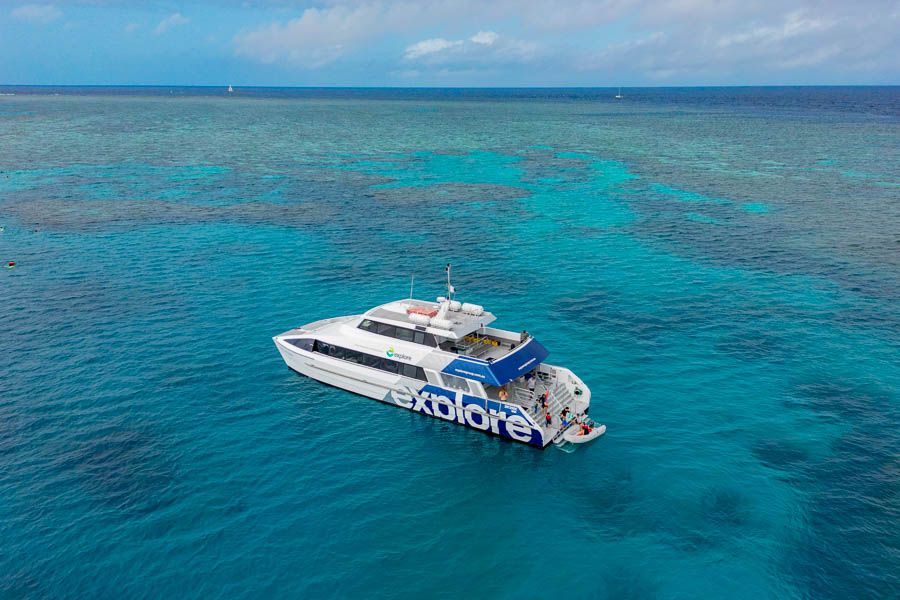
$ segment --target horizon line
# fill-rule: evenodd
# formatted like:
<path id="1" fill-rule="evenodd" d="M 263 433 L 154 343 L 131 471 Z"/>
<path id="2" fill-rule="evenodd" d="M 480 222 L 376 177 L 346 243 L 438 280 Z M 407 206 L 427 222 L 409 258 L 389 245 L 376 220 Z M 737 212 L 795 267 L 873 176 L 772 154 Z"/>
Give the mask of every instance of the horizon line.
<path id="1" fill-rule="evenodd" d="M 403 86 L 389 85 L 366 85 L 344 84 L 322 85 L 278 85 L 236 84 L 232 82 L 223 84 L 171 84 L 153 83 L 131 84 L 118 83 L 86 84 L 68 84 L 45 83 L 40 84 L 24 83 L 0 83 L 0 87 L 59 88 L 206 88 L 213 89 L 232 87 L 248 89 L 399 89 L 405 90 L 416 89 L 473 89 L 496 90 L 541 89 L 582 89 L 586 90 L 599 89 L 660 89 L 683 88 L 771 88 L 874 87 L 900 87 L 900 83 L 876 83 L 854 84 L 850 83 L 792 84 L 723 84 L 659 85 L 605 85 L 595 86 L 573 85 L 521 85 L 517 86 L 453 85 L 440 86 L 424 85 Z"/>

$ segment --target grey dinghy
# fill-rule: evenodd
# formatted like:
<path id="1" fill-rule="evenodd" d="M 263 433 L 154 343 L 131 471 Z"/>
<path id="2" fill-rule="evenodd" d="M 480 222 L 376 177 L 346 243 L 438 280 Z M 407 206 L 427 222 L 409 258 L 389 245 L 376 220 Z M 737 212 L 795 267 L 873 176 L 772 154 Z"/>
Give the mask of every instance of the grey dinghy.
<path id="1" fill-rule="evenodd" d="M 586 443 L 595 439 L 603 435 L 606 430 L 606 425 L 598 425 L 593 428 L 591 432 L 587 434 L 583 434 L 579 426 L 569 428 L 563 435 L 563 439 L 568 442 L 576 444 Z"/>

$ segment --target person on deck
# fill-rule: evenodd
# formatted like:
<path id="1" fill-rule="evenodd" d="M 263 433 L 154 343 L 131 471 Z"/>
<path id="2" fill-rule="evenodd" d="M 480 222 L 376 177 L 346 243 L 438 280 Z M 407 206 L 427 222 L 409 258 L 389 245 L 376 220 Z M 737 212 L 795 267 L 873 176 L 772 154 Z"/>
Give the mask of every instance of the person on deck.
<path id="1" fill-rule="evenodd" d="M 552 426 L 553 417 L 548 411 L 545 416 L 545 420 L 547 428 Z"/>

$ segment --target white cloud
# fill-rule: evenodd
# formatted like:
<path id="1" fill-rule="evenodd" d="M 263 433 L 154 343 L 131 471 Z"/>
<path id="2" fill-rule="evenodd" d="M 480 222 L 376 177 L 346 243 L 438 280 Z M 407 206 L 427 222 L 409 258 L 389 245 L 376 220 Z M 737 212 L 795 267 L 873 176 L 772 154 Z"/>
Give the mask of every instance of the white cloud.
<path id="1" fill-rule="evenodd" d="M 477 44 L 487 45 L 491 45 L 498 40 L 498 34 L 492 31 L 480 31 L 472 36 L 469 40 Z"/>
<path id="2" fill-rule="evenodd" d="M 55 6 L 51 4 L 26 4 L 13 9 L 10 14 L 14 19 L 36 23 L 49 23 L 62 17 L 63 13 Z"/>
<path id="3" fill-rule="evenodd" d="M 467 39 L 449 40 L 442 38 L 427 39 L 408 46 L 404 51 L 403 58 L 407 61 L 418 61 L 430 64 L 446 64 L 461 67 L 465 65 L 477 65 L 488 66 L 502 64 L 527 62 L 538 55 L 538 48 L 537 44 L 500 36 L 494 31 L 480 31 Z"/>
<path id="4" fill-rule="evenodd" d="M 339 4 L 322 8 L 309 8 L 303 11 L 299 17 L 286 22 L 278 22 L 237 35 L 234 39 L 236 54 L 266 63 L 285 62 L 305 68 L 317 68 L 330 63 L 362 47 L 366 41 L 416 27 L 423 18 L 422 11 L 428 7 L 412 2 L 363 2 L 361 3 Z"/>
<path id="5" fill-rule="evenodd" d="M 722 11 L 720 6 L 709 14 L 699 13 L 691 20 L 684 14 L 672 16 L 667 22 L 658 12 L 651 20 L 660 28 L 656 33 L 639 37 L 598 50 L 583 50 L 575 63 L 581 70 L 601 73 L 630 72 L 645 80 L 686 84 L 707 83 L 780 83 L 820 81 L 833 81 L 841 76 L 864 77 L 867 72 L 900 72 L 900 39 L 895 35 L 900 23 L 900 11 L 876 13 L 828 1 L 813 8 L 756 10 L 756 14 L 745 14 L 745 8 L 735 5 L 734 12 Z M 785 1 L 790 7 L 810 3 L 800 0 Z M 681 0 L 685 3 L 700 0 Z M 856 0 L 864 4 L 870 0 Z"/>
<path id="6" fill-rule="evenodd" d="M 180 12 L 176 12 L 168 16 L 159 23 L 154 30 L 155 35 L 160 35 L 174 27 L 184 25 L 190 22 L 190 19 L 184 16 Z"/>
<path id="7" fill-rule="evenodd" d="M 441 38 L 434 38 L 418 42 L 407 47 L 404 52 L 404 57 L 408 60 L 413 60 L 431 54 L 464 44 L 462 40 L 451 41 Z"/>
<path id="8" fill-rule="evenodd" d="M 237 55 L 268 64 L 285 63 L 304 68 L 319 68 L 355 54 L 362 55 L 371 43 L 400 38 L 416 43 L 408 44 L 403 56 L 406 60 L 447 55 L 453 48 L 472 54 L 471 47 L 492 47 L 504 41 L 497 33 L 484 29 L 484 24 L 514 20 L 522 22 L 526 30 L 520 37 L 531 37 L 532 32 L 542 33 L 573 29 L 583 29 L 614 20 L 625 8 L 641 0 L 499 0 L 488 2 L 481 0 L 325 0 L 321 5 L 305 9 L 295 18 L 249 29 L 234 37 L 234 47 Z M 503 51 L 494 52 L 497 58 L 503 55 L 505 60 L 533 52 L 536 43 L 515 42 L 507 37 Z M 448 31 L 473 30 L 477 32 L 467 40 L 438 35 L 416 41 L 416 32 L 432 30 L 437 26 Z"/>
<path id="9" fill-rule="evenodd" d="M 128 23 L 124 28 L 125 33 L 131 33 L 139 29 L 140 28 L 140 24 L 132 22 Z"/>
<path id="10" fill-rule="evenodd" d="M 381 61 L 385 51 L 400 42 L 402 49 L 394 65 L 381 66 L 391 73 L 479 70 L 503 65 L 528 64 L 537 84 L 540 68 L 558 81 L 606 81 L 612 76 L 619 80 L 712 83 L 756 83 L 770 73 L 788 73 L 782 81 L 839 80 L 843 74 L 879 73 L 881 77 L 900 77 L 900 13 L 894 0 L 758 0 L 531 0 L 321 0 L 316 7 L 303 10 L 296 17 L 247 30 L 234 37 L 235 54 L 260 62 L 316 68 L 347 59 Z M 252 0 L 255 4 L 280 0 Z M 459 32 L 477 32 L 467 37 Z"/>
<path id="11" fill-rule="evenodd" d="M 794 37 L 823 31 L 833 26 L 836 22 L 805 16 L 800 10 L 786 15 L 782 23 L 774 25 L 757 26 L 740 32 L 723 36 L 719 38 L 716 45 L 721 48 L 742 44 L 779 43 Z"/>

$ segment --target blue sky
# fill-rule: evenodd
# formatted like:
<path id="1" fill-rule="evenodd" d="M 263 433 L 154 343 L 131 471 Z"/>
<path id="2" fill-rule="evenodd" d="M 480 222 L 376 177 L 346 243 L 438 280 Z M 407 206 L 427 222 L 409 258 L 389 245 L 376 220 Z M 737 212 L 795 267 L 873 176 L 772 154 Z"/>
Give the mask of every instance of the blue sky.
<path id="1" fill-rule="evenodd" d="M 599 0 L 418 0 L 327 0 L 320 2 L 285 0 L 234 0 L 181 2 L 172 0 L 0 0 L 0 84 L 324 85 L 397 86 L 595 86 L 777 84 L 900 84 L 900 2 L 885 0 Z"/>

